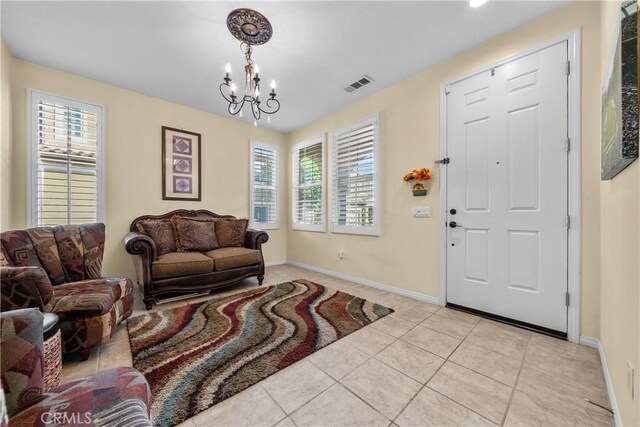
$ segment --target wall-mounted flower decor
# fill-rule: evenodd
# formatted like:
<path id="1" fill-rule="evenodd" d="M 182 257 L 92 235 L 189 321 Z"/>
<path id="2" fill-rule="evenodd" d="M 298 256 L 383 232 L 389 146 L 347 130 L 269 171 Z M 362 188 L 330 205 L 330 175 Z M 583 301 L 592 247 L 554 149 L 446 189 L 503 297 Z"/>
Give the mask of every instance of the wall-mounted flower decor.
<path id="1" fill-rule="evenodd" d="M 414 196 L 426 196 L 428 188 L 431 178 L 431 174 L 429 169 L 425 168 L 418 169 L 420 170 L 415 169 L 411 172 L 404 175 L 402 179 L 411 186 L 412 190 Z"/>

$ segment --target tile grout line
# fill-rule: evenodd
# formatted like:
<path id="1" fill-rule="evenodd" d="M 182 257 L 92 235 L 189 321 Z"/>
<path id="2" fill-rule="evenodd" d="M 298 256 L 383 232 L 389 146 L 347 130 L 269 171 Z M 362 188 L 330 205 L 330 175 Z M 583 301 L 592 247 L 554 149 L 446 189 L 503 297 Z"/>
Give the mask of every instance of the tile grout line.
<path id="1" fill-rule="evenodd" d="M 510 410 L 513 399 L 519 380 L 522 370 L 524 366 L 524 361 L 526 357 L 532 337 L 532 335 L 529 335 L 523 356 L 521 362 L 519 370 L 511 392 L 507 406 L 500 425 L 503 426 L 506 421 L 507 416 Z"/>
<path id="2" fill-rule="evenodd" d="M 464 338 L 458 344 L 450 353 L 444 360 L 444 361 L 425 383 L 422 386 L 396 416 L 393 420 L 394 424 L 397 419 L 407 408 L 427 385 L 438 373 L 447 362 L 452 354 L 457 350 L 464 341 Z M 446 397 L 449 399 L 453 401 L 453 399 Z M 477 326 L 474 326 L 473 330 Z M 437 356 L 442 358 L 441 356 L 435 355 Z M 471 409 L 464 407 L 469 410 Z M 410 331 L 406 333 L 408 334 L 410 332 Z M 432 389 L 429 387 L 430 391 Z M 434 353 L 429 352 L 432 354 Z M 418 326 L 420 325 L 415 325 Z"/>
<path id="3" fill-rule="evenodd" d="M 279 420 L 272 425 L 273 426 L 277 425 L 279 423 L 283 420 L 290 416 L 289 415 L 286 411 L 269 392 L 264 385 L 261 384 L 264 380 L 262 380 L 255 384 L 256 385 L 260 385 L 260 386 L 271 399 L 281 410 L 285 415 L 284 418 L 279 419 Z M 303 403 L 305 404 L 300 405 L 300 407 L 304 406 L 307 402 Z M 296 411 L 294 409 L 294 411 L 292 413 Z M 267 378 L 264 379 L 266 380 Z M 298 409 L 297 407 L 296 410 Z"/>
<path id="4" fill-rule="evenodd" d="M 367 359 L 361 364 L 343 376 L 339 379 L 335 379 L 331 374 L 327 372 L 317 365 L 310 360 L 311 363 L 331 378 L 334 379 L 337 384 L 339 384 L 356 397 L 361 401 L 392 423 L 394 422 L 393 419 L 389 420 L 389 418 L 383 414 L 377 409 L 363 399 L 350 389 L 349 387 L 342 383 L 344 379 L 366 363 L 373 359 L 387 366 L 389 366 L 381 361 L 374 358 L 379 354 L 385 350 L 396 342 L 400 340 L 400 338 L 397 338 L 387 333 L 376 328 L 371 328 L 378 332 L 393 338 L 394 340 L 380 350 L 372 355 L 370 355 L 353 345 L 347 341 L 345 344 L 359 351 L 367 356 Z M 292 412 L 291 415 L 310 402 L 316 398 L 321 394 L 333 386 L 333 384 L 308 401 L 301 405 Z M 397 370 L 392 367 L 391 368 L 410 379 L 417 382 L 421 384 L 420 382 L 409 376 Z M 401 319 L 413 324 L 412 328 L 404 334 L 402 336 L 406 335 L 407 333 L 416 328 L 419 324 L 415 324 L 407 320 Z M 423 321 L 435 314 L 439 309 L 434 312 L 430 313 L 428 317 L 423 320 Z M 361 330 L 368 326 L 372 326 L 374 322 L 373 322 L 360 329 Z M 403 407 L 401 411 L 393 418 L 395 419 L 405 408 Z M 434 353 L 428 352 L 432 355 Z M 286 411 L 282 410 L 284 411 L 286 415 Z M 347 338 L 348 336 L 343 337 Z M 338 340 L 334 341 L 337 342 Z"/>
<path id="5" fill-rule="evenodd" d="M 406 407 L 407 406 L 403 407 L 393 419 L 390 419 L 374 407 L 359 396 L 354 392 L 346 385 L 342 383 L 345 378 L 369 361 L 374 359 L 379 362 L 385 364 L 383 365 L 388 366 L 381 361 L 374 358 L 379 354 L 388 348 L 396 342 L 400 340 L 400 338 L 391 337 L 395 339 L 393 341 L 371 356 L 364 362 L 352 371 L 342 377 L 338 382 L 341 385 L 360 400 L 380 414 L 386 419 L 390 421 L 390 424 L 395 423 L 395 419 L 403 412 Z M 408 378 L 421 384 L 420 382 L 399 371 L 395 370 Z M 412 401 L 417 394 L 422 388 L 422 386 L 415 395 L 409 400 Z M 385 333 L 376 329 L 377 331 L 385 334 L 391 336 L 391 335 Z M 347 344 L 357 349 L 356 347 L 348 343 Z M 410 331 L 416 327 L 419 325 L 415 325 Z"/>
<path id="6" fill-rule="evenodd" d="M 395 421 L 424 388 L 428 388 L 430 390 L 459 405 L 469 411 L 475 414 L 483 419 L 488 421 L 493 424 L 495 423 L 464 404 L 460 402 L 449 396 L 443 394 L 437 390 L 431 388 L 428 384 L 437 374 L 448 361 L 459 366 L 462 366 L 449 359 L 458 349 L 466 339 L 465 337 L 447 357 L 442 365 L 436 371 L 418 392 L 403 409 L 394 420 Z M 467 336 L 481 323 L 479 321 L 470 332 Z M 477 372 L 463 366 L 463 368 L 467 369 L 475 373 Z M 505 417 L 508 410 L 508 406 L 505 412 Z M 501 381 L 493 380 L 501 384 Z M 478 373 L 479 375 L 483 374 Z"/>

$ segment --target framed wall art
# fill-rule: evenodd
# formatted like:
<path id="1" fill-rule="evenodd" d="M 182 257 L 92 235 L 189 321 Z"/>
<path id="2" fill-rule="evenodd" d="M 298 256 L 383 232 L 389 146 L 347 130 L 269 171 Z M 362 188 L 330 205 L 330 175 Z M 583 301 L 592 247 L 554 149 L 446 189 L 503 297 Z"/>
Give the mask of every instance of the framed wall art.
<path id="1" fill-rule="evenodd" d="M 638 111 L 638 4 L 636 0 L 622 1 L 620 17 L 614 36 L 610 58 L 602 89 L 602 125 L 601 180 L 608 180 L 613 178 L 638 157 L 639 120 Z"/>
<path id="2" fill-rule="evenodd" d="M 162 131 L 162 184 L 163 200 L 201 201 L 201 134 L 163 126 Z"/>

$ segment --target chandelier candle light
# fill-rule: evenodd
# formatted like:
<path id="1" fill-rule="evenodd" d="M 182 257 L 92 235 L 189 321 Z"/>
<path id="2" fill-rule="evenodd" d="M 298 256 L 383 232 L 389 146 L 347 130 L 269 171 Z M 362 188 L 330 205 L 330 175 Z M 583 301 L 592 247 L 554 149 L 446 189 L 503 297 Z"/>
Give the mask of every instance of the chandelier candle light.
<path id="1" fill-rule="evenodd" d="M 280 103 L 276 98 L 275 81 L 271 81 L 271 91 L 263 105 L 260 96 L 260 80 L 259 67 L 253 63 L 252 56 L 253 46 L 263 44 L 270 40 L 272 33 L 271 23 L 261 14 L 251 9 L 236 9 L 227 16 L 227 26 L 232 35 L 241 41 L 241 50 L 245 56 L 246 63 L 245 67 L 245 87 L 243 93 L 239 93 L 236 85 L 230 77 L 231 69 L 230 64 L 226 64 L 224 81 L 220 85 L 220 92 L 228 104 L 228 112 L 232 115 L 244 116 L 242 110 L 246 102 L 249 104 L 254 118 L 254 126 L 257 126 L 257 122 L 261 117 L 262 113 L 270 115 L 280 110 Z M 266 117 L 270 124 L 270 116 Z"/>

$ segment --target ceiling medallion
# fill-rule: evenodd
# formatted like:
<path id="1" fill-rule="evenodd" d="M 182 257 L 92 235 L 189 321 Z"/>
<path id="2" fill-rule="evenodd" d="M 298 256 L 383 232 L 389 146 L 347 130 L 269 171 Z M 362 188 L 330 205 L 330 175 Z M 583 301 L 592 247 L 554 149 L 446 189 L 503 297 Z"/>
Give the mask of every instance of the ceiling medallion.
<path id="1" fill-rule="evenodd" d="M 227 26 L 231 34 L 241 42 L 240 46 L 246 60 L 245 71 L 245 88 L 242 94 L 237 93 L 237 88 L 230 77 L 231 67 L 227 63 L 225 76 L 219 88 L 224 99 L 229 103 L 228 112 L 232 115 L 243 117 L 242 109 L 247 102 L 250 106 L 254 119 L 254 127 L 263 113 L 270 115 L 280 110 L 280 102 L 276 99 L 275 86 L 275 81 L 271 81 L 271 91 L 263 106 L 260 97 L 260 86 L 259 67 L 253 63 L 252 56 L 253 46 L 263 44 L 270 40 L 273 33 L 272 27 L 267 18 L 258 12 L 251 9 L 241 8 L 232 11 L 227 18 Z M 270 124 L 269 115 L 267 119 Z"/>
<path id="2" fill-rule="evenodd" d="M 232 11 L 227 18 L 227 26 L 232 35 L 240 41 L 252 45 L 260 45 L 269 41 L 272 36 L 273 32 L 271 25 L 267 18 L 258 12 L 251 9 L 241 8 Z"/>

